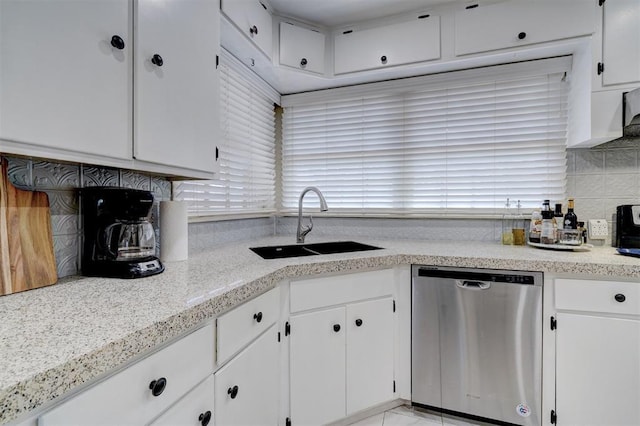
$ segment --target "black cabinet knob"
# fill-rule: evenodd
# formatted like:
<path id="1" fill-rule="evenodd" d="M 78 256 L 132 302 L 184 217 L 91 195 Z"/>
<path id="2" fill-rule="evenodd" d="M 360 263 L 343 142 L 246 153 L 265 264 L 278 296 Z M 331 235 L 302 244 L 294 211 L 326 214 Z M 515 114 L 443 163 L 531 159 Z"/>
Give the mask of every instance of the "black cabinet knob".
<path id="1" fill-rule="evenodd" d="M 250 27 L 249 31 L 252 36 L 258 34 L 258 30 L 257 26 L 253 25 L 255 26 Z"/>
<path id="2" fill-rule="evenodd" d="M 300 66 L 303 67 L 305 67 L 308 63 L 307 59 L 306 58 L 302 58 L 300 62 Z"/>
<path id="3" fill-rule="evenodd" d="M 237 385 L 234 386 L 229 388 L 228 389 L 228 395 L 230 395 L 231 399 L 235 399 L 238 393 L 239 389 Z"/>
<path id="4" fill-rule="evenodd" d="M 362 326 L 363 322 L 362 319 L 356 319 L 355 323 L 358 327 Z"/>
<path id="5" fill-rule="evenodd" d="M 387 58 L 384 54 L 380 59 L 382 64 L 386 64 L 387 62 Z"/>
<path id="6" fill-rule="evenodd" d="M 117 35 L 113 35 L 111 39 L 111 45 L 115 48 L 119 50 L 123 50 L 125 46 L 125 42 L 124 41 L 121 37 Z"/>
<path id="7" fill-rule="evenodd" d="M 211 411 L 206 411 L 205 413 L 201 413 L 199 416 L 198 420 L 200 421 L 201 426 L 207 426 L 210 422 L 212 414 Z"/>
<path id="8" fill-rule="evenodd" d="M 151 60 L 151 62 L 155 65 L 159 67 L 163 66 L 163 58 L 158 54 L 154 54 Z"/>
<path id="9" fill-rule="evenodd" d="M 524 32 L 520 32 L 518 35 L 518 39 L 522 40 L 526 38 L 526 33 Z"/>
<path id="10" fill-rule="evenodd" d="M 334 324 L 333 327 L 334 332 L 339 332 L 341 328 L 339 324 Z"/>
<path id="11" fill-rule="evenodd" d="M 158 396 L 162 394 L 165 389 L 167 384 L 167 380 L 163 377 L 160 378 L 149 383 L 149 389 L 151 389 L 153 396 Z"/>
<path id="12" fill-rule="evenodd" d="M 263 317 L 263 316 L 262 312 L 255 313 L 253 317 L 256 322 L 260 323 Z"/>
<path id="13" fill-rule="evenodd" d="M 614 297 L 615 300 L 620 303 L 624 302 L 626 299 L 625 295 L 623 294 L 616 294 Z"/>

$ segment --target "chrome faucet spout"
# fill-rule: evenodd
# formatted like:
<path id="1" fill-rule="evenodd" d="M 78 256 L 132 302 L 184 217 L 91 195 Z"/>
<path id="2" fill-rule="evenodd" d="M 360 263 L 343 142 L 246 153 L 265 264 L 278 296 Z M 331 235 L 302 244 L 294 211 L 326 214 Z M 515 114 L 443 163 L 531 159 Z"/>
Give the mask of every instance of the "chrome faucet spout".
<path id="1" fill-rule="evenodd" d="M 320 204 L 320 211 L 327 211 L 328 207 L 325 199 L 323 195 L 317 187 L 310 186 L 305 188 L 302 192 L 299 198 L 298 213 L 297 235 L 296 238 L 297 243 L 304 243 L 305 237 L 313 228 L 313 223 L 312 218 L 313 217 L 309 216 L 310 222 L 309 226 L 302 226 L 302 209 L 304 196 L 309 192 L 315 192 L 319 198 Z"/>

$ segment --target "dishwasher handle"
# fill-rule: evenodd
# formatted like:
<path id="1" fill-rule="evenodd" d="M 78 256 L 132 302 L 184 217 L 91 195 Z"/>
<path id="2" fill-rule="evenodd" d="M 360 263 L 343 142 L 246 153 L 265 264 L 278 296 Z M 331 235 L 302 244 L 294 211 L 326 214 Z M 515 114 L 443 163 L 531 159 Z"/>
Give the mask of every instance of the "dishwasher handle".
<path id="1" fill-rule="evenodd" d="M 480 281 L 464 280 L 456 280 L 456 283 L 457 287 L 464 289 L 479 290 L 486 290 L 490 288 L 492 283 Z"/>

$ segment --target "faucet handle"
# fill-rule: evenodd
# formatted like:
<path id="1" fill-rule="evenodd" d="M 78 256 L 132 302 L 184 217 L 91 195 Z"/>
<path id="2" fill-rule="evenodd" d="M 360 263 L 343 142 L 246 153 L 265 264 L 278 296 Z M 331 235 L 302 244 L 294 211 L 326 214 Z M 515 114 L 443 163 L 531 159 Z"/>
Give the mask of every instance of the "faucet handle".
<path id="1" fill-rule="evenodd" d="M 313 222 L 311 214 L 309 217 L 309 226 L 303 226 L 303 228 L 301 232 L 301 236 L 303 237 L 307 235 L 313 228 Z"/>

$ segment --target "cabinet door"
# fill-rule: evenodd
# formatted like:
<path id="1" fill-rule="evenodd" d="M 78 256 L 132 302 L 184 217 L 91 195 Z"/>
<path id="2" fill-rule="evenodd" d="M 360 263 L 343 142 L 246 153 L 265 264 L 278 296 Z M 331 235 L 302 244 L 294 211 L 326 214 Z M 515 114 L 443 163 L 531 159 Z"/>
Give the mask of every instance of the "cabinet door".
<path id="1" fill-rule="evenodd" d="M 640 82 L 640 0 L 617 0 L 604 3 L 603 34 L 603 61 L 606 66 L 602 75 L 604 85 Z"/>
<path id="2" fill-rule="evenodd" d="M 560 425 L 593 425 L 624 426 L 640 424 L 640 362 L 640 320 L 636 320 L 571 314 L 559 314 L 556 340 L 556 409 Z"/>
<path id="3" fill-rule="evenodd" d="M 280 22 L 280 64 L 303 70 L 319 73 L 324 73 L 325 57 L 325 35 L 319 32 L 296 26 L 286 22 Z"/>
<path id="4" fill-rule="evenodd" d="M 439 16 L 431 16 L 426 18 L 363 30 L 349 30 L 335 36 L 334 43 L 335 57 L 334 74 L 339 74 L 436 59 L 440 58 L 440 25 Z"/>
<path id="5" fill-rule="evenodd" d="M 272 55 L 273 33 L 271 15 L 263 4 L 258 0 L 222 0 L 221 8 L 223 13 L 237 26 L 239 30 L 256 44 L 269 59 Z"/>
<path id="6" fill-rule="evenodd" d="M 222 368 L 215 373 L 215 405 L 214 416 L 216 425 L 231 426 L 235 425 L 242 426 L 256 425 L 264 426 L 278 424 L 279 357 L 276 326 L 273 326 L 263 334 Z"/>
<path id="7" fill-rule="evenodd" d="M 131 160 L 131 55 L 133 43 L 129 28 L 129 4 L 127 0 L 98 0 L 88 1 L 66 0 L 49 1 L 37 0 L 1 0 L 0 6 L 0 138 L 6 140 L 34 146 L 33 155 L 56 157 L 52 152 L 36 148 L 43 147 Z M 114 40 L 115 47 L 110 44 L 113 36 L 120 37 L 122 44 Z"/>
<path id="8" fill-rule="evenodd" d="M 187 425 L 200 426 L 207 423 L 207 419 L 211 420 L 214 408 L 214 376 L 210 375 L 206 380 L 195 388 L 151 424 L 154 426 L 164 426 Z"/>
<path id="9" fill-rule="evenodd" d="M 595 27 L 595 12 L 594 3 L 590 0 L 560 1 L 520 1 L 512 0 L 495 4 L 481 5 L 474 8 L 462 10 L 455 14 L 455 52 L 457 56 L 488 51 L 592 34 Z"/>
<path id="10" fill-rule="evenodd" d="M 290 365 L 290 406 L 292 423 L 302 425 L 321 425 L 345 417 L 345 344 L 346 340 L 345 319 L 345 308 L 342 307 L 304 314 L 291 316 Z"/>
<path id="11" fill-rule="evenodd" d="M 348 305 L 346 315 L 347 330 L 346 377 L 347 401 L 347 416 L 351 414 L 384 402 L 392 400 L 394 395 L 394 388 L 393 384 L 394 376 L 394 340 L 393 301 L 391 297 L 377 300 Z"/>
<path id="12" fill-rule="evenodd" d="M 216 66 L 216 57 L 219 51 L 219 22 L 217 4 L 214 0 L 138 0 L 137 5 L 137 28 L 136 39 L 134 117 L 135 126 L 134 155 L 137 160 L 213 173 L 216 168 L 216 146 L 219 128 L 219 81 Z"/>

